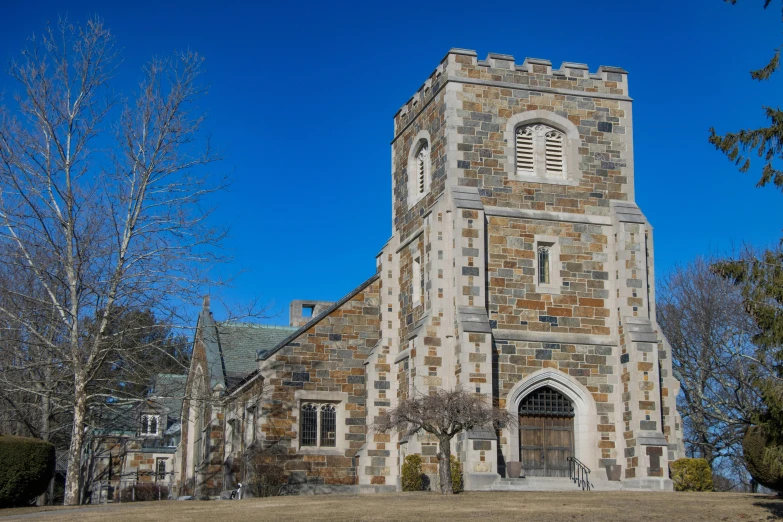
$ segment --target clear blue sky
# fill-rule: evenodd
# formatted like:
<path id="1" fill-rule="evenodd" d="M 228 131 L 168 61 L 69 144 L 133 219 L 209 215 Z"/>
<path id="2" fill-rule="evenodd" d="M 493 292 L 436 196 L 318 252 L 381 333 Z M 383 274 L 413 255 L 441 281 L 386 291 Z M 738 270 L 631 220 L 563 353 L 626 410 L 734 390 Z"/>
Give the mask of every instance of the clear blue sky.
<path id="1" fill-rule="evenodd" d="M 219 219 L 232 225 L 227 245 L 235 259 L 234 270 L 246 269 L 226 298 L 245 301 L 258 297 L 281 313 L 270 322 L 287 323 L 287 303 L 294 298 L 336 300 L 374 272 L 374 257 L 391 234 L 390 153 L 393 114 L 415 92 L 451 47 L 475 49 L 483 60 L 488 52 L 513 54 L 520 63 L 527 57 L 548 58 L 556 68 L 563 61 L 587 63 L 594 72 L 600 64 L 626 67 L 634 109 L 637 201 L 655 228 L 656 270 L 660 273 L 699 254 L 726 250 L 743 242 L 767 246 L 781 237 L 783 196 L 774 189 L 755 189 L 756 173 L 742 175 L 707 142 L 709 126 L 725 131 L 764 123 L 762 104 L 779 104 L 783 75 L 764 85 L 752 81 L 747 71 L 763 65 L 783 39 L 779 4 L 764 12 L 762 0 L 744 0 L 734 7 L 717 0 L 507 2 L 267 2 L 184 2 L 28 1 L 0 0 L 0 62 L 18 55 L 26 38 L 63 14 L 81 22 L 94 13 L 102 16 L 123 49 L 124 71 L 119 87 L 129 92 L 143 62 L 155 55 L 165 55 L 187 46 L 205 55 L 211 92 L 206 102 L 213 141 L 226 150 L 223 170 L 233 171 L 233 188 L 219 198 Z M 0 87 L 8 99 L 15 86 L 2 77 Z"/>

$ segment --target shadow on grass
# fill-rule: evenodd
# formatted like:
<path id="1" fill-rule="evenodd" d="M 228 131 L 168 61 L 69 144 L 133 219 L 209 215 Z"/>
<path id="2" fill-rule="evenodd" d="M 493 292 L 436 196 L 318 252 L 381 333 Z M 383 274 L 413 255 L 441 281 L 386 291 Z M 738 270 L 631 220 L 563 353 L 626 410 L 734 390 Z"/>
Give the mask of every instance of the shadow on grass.
<path id="1" fill-rule="evenodd" d="M 783 496 L 770 496 L 762 500 L 754 501 L 754 505 L 767 510 L 775 519 L 779 519 L 783 520 Z"/>

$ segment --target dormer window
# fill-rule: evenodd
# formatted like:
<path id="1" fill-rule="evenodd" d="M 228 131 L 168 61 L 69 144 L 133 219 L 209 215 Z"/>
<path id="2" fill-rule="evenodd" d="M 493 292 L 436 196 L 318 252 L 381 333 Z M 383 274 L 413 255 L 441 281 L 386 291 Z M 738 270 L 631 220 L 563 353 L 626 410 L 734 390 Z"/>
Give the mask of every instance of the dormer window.
<path id="1" fill-rule="evenodd" d="M 555 179 L 567 179 L 565 136 L 563 132 L 543 124 L 532 124 L 518 127 L 515 134 L 516 164 L 516 174 L 522 176 L 534 176 Z"/>
<path id="2" fill-rule="evenodd" d="M 157 436 L 158 434 L 160 417 L 157 415 L 143 415 L 141 418 L 141 425 L 140 434 L 148 436 Z"/>

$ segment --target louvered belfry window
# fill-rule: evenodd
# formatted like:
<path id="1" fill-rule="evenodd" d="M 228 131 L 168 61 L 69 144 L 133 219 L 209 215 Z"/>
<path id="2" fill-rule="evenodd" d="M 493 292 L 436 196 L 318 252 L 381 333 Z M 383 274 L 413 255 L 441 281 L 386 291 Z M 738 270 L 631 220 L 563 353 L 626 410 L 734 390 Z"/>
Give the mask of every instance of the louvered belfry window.
<path id="1" fill-rule="evenodd" d="M 428 167 L 428 144 L 426 141 L 421 145 L 416 157 L 416 196 L 423 195 L 425 192 L 427 187 Z"/>
<path id="2" fill-rule="evenodd" d="M 515 149 L 516 171 L 518 175 L 545 177 L 555 179 L 566 179 L 566 164 L 565 137 L 563 133 L 551 127 L 541 124 L 534 124 L 517 128 L 515 138 Z"/>

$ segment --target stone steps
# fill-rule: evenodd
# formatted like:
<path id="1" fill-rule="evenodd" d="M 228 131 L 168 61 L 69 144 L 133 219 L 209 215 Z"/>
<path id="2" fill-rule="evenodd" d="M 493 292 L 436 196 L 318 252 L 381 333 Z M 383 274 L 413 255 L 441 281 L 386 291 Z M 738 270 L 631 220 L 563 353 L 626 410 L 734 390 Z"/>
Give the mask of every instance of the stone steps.
<path id="1" fill-rule="evenodd" d="M 536 491 L 540 492 L 555 491 L 579 491 L 582 489 L 569 478 L 535 477 L 527 477 L 515 479 L 502 478 L 490 485 L 484 487 L 484 491 Z M 596 491 L 618 491 L 623 489 L 621 482 L 604 480 L 591 480 L 592 486 L 591 490 Z"/>

